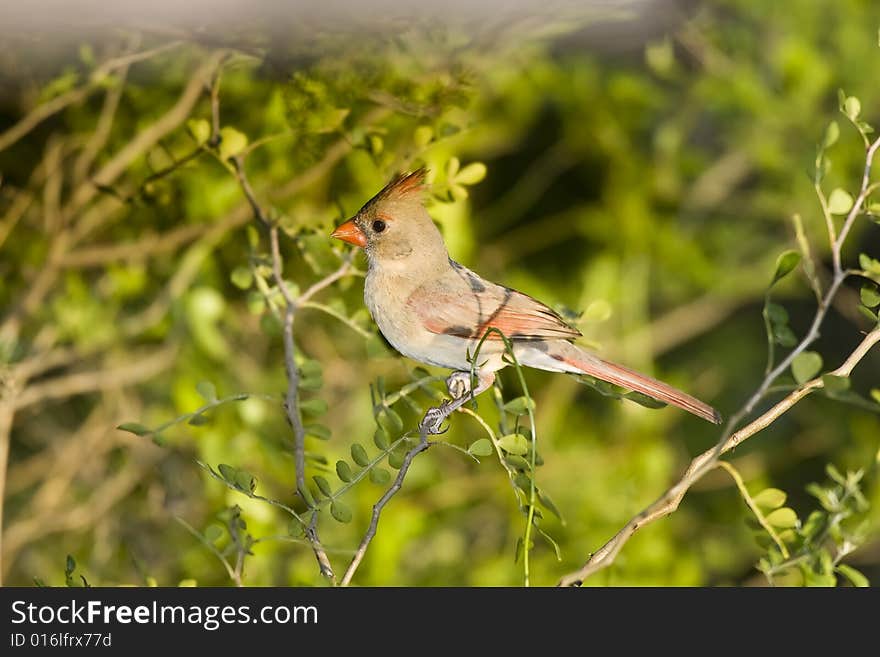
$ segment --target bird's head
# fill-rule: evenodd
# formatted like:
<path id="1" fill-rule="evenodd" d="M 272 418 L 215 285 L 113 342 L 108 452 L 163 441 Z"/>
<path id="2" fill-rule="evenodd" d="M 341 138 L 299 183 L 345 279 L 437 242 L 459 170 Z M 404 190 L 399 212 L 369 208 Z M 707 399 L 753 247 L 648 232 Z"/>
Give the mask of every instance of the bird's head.
<path id="1" fill-rule="evenodd" d="M 426 170 L 422 167 L 410 173 L 397 176 L 372 198 L 351 218 L 336 228 L 330 236 L 363 248 L 372 264 L 408 261 L 412 258 L 425 262 L 442 259 L 445 263 L 448 257 L 442 236 L 424 207 L 425 178 Z"/>

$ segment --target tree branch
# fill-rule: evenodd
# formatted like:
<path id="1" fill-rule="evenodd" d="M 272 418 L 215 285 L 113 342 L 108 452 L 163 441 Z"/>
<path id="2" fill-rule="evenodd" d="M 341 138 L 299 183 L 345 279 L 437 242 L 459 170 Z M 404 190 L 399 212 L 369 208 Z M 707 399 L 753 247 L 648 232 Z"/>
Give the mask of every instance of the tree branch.
<path id="1" fill-rule="evenodd" d="M 560 586 L 580 585 L 590 575 L 612 564 L 620 550 L 638 529 L 674 512 L 690 487 L 716 465 L 719 457 L 770 425 L 802 399 L 825 385 L 821 376 L 806 383 L 783 399 L 762 415 L 728 437 L 720 446 L 713 447 L 694 458 L 682 478 L 656 501 L 632 519 L 610 540 L 597 551 L 591 555 L 582 568 L 563 577 L 559 582 Z M 880 339 L 880 325 L 868 334 L 840 367 L 829 373 L 835 376 L 845 377 L 850 375 L 855 366 Z"/>
<path id="2" fill-rule="evenodd" d="M 422 452 L 427 450 L 432 445 L 428 441 L 428 431 L 426 426 L 420 426 L 420 439 L 417 445 L 408 451 L 405 456 L 394 482 L 380 499 L 373 506 L 370 524 L 340 582 L 340 586 L 348 586 L 357 570 L 368 548 L 376 533 L 381 514 L 384 508 L 393 497 L 401 488 L 408 471 L 415 457 Z"/>
<path id="3" fill-rule="evenodd" d="M 689 489 L 719 462 L 720 456 L 770 425 L 802 399 L 825 385 L 821 375 L 802 385 L 759 417 L 737 431 L 733 431 L 743 418 L 749 415 L 766 394 L 776 379 L 789 368 L 796 357 L 818 338 L 821 325 L 840 287 L 850 272 L 842 269 L 841 251 L 855 219 L 862 211 L 864 203 L 874 187 L 869 181 L 873 159 L 880 145 L 880 137 L 872 143 L 866 143 L 866 159 L 860 191 L 849 212 L 840 233 L 836 235 L 829 221 L 829 238 L 834 264 L 834 276 L 829 288 L 821 299 L 807 334 L 776 367 L 769 371 L 757 389 L 741 409 L 730 417 L 718 443 L 693 459 L 681 479 L 652 504 L 633 518 L 596 552 L 592 554 L 580 569 L 564 576 L 559 582 L 560 586 L 580 585 L 586 577 L 612 564 L 620 550 L 639 528 L 674 512 Z M 856 365 L 880 339 L 880 323 L 862 341 L 840 367 L 828 374 L 847 378 Z M 822 191 L 817 189 L 825 216 L 830 216 L 824 203 Z"/>

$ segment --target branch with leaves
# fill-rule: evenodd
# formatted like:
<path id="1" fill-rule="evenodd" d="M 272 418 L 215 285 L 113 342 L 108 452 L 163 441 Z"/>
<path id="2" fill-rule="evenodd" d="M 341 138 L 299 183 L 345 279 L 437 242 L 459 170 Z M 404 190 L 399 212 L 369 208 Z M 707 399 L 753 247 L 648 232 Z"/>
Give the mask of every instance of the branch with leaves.
<path id="1" fill-rule="evenodd" d="M 829 169 L 826 151 L 838 140 L 839 130 L 836 121 L 830 124 L 817 155 L 814 182 L 826 225 L 833 265 L 831 282 L 824 293 L 815 272 L 815 264 L 808 258 L 804 263 L 805 274 L 820 301 L 806 335 L 798 342 L 788 325 L 788 314 L 783 307 L 770 301 L 770 289 L 766 294 L 763 314 L 768 338 L 768 362 L 765 375 L 759 386 L 740 409 L 729 418 L 717 444 L 693 459 L 682 477 L 657 500 L 630 520 L 607 542 L 589 557 L 581 568 L 560 578 L 560 586 L 580 585 L 587 577 L 611 565 L 628 540 L 641 528 L 674 512 L 689 489 L 710 471 L 719 466 L 729 470 L 730 466 L 720 461 L 721 456 L 768 427 L 800 401 L 814 392 L 824 390 L 831 396 L 849 396 L 849 377 L 855 367 L 880 340 L 880 320 L 871 308 L 880 305 L 877 285 L 880 281 L 880 263 L 866 254 L 860 254 L 861 269 L 843 269 L 842 249 L 857 217 L 871 215 L 878 204 L 869 204 L 870 195 L 880 187 L 880 183 L 871 182 L 871 168 L 880 143 L 880 139 L 868 140 L 872 128 L 859 117 L 860 105 L 858 99 L 841 95 L 840 110 L 855 128 L 864 142 L 866 157 L 859 191 L 854 198 L 843 190 L 837 188 L 826 198 L 820 183 Z M 862 309 L 875 325 L 839 367 L 821 375 L 822 361 L 820 354 L 807 350 L 817 339 L 828 310 L 843 283 L 849 276 L 859 276 L 867 280 L 861 294 L 864 305 Z M 740 428 L 735 428 L 765 399 L 775 382 L 790 369 L 797 388 L 761 415 Z M 796 268 L 803 258 L 798 251 L 787 251 L 779 257 L 770 288 Z M 776 345 L 793 348 L 778 364 L 774 363 L 774 349 Z M 797 218 L 795 222 L 802 250 L 809 256 L 809 248 Z M 840 231 L 835 226 L 835 215 L 845 216 Z M 775 541 L 781 544 L 774 532 L 768 532 Z M 782 545 L 780 551 L 787 560 L 787 551 Z"/>

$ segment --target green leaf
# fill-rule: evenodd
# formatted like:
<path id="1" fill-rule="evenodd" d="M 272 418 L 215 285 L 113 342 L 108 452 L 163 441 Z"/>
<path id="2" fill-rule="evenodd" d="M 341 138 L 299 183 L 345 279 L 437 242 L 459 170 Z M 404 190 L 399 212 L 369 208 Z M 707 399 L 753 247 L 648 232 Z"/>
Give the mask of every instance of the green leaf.
<path id="1" fill-rule="evenodd" d="M 773 333 L 774 341 L 781 346 L 788 348 L 794 347 L 798 341 L 796 336 L 789 326 L 773 326 Z"/>
<path id="2" fill-rule="evenodd" d="M 854 202 L 852 196 L 847 192 L 839 188 L 835 188 L 828 197 L 828 209 L 832 214 L 841 215 L 847 214 L 852 208 Z"/>
<path id="3" fill-rule="evenodd" d="M 809 514 L 800 531 L 806 540 L 809 541 L 819 536 L 826 526 L 826 515 L 819 511 L 814 511 Z"/>
<path id="4" fill-rule="evenodd" d="M 328 497 L 332 496 L 332 489 L 327 479 L 320 475 L 314 475 L 313 480 L 321 492 Z"/>
<path id="5" fill-rule="evenodd" d="M 767 522 L 774 527 L 782 529 L 786 529 L 796 527 L 798 522 L 797 516 L 793 509 L 787 507 L 783 507 L 775 510 L 766 516 Z"/>
<path id="6" fill-rule="evenodd" d="M 860 291 L 860 298 L 863 305 L 869 308 L 872 308 L 880 305 L 880 289 L 874 284 L 870 282 L 864 282 Z"/>
<path id="7" fill-rule="evenodd" d="M 450 180 L 454 179 L 460 168 L 460 160 L 456 157 L 452 156 L 447 162 L 446 167 L 446 174 L 448 179 Z"/>
<path id="8" fill-rule="evenodd" d="M 519 433 L 515 433 L 505 435 L 499 438 L 498 441 L 499 446 L 507 452 L 511 454 L 523 456 L 528 453 L 530 448 L 529 443 L 525 436 Z"/>
<path id="9" fill-rule="evenodd" d="M 783 491 L 776 488 L 768 488 L 759 492 L 757 495 L 753 496 L 753 500 L 756 505 L 763 510 L 770 511 L 782 507 L 786 500 L 787 494 Z"/>
<path id="10" fill-rule="evenodd" d="M 822 148 L 829 148 L 837 142 L 840 133 L 837 121 L 832 120 L 828 125 L 825 131 L 822 144 Z"/>
<path id="11" fill-rule="evenodd" d="M 590 303 L 585 310 L 581 318 L 583 321 L 592 322 L 603 322 L 610 318 L 613 311 L 610 303 L 603 299 L 598 299 Z"/>
<path id="12" fill-rule="evenodd" d="M 462 185 L 456 183 L 449 186 L 449 190 L 452 200 L 456 201 L 460 201 L 464 200 L 468 198 L 469 194 L 466 188 Z"/>
<path id="13" fill-rule="evenodd" d="M 210 524 L 205 530 L 203 536 L 206 541 L 210 543 L 215 543 L 223 536 L 224 530 L 220 525 L 216 524 Z"/>
<path id="14" fill-rule="evenodd" d="M 857 308 L 858 312 L 867 319 L 870 323 L 877 323 L 880 319 L 877 314 L 863 305 L 859 305 Z"/>
<path id="15" fill-rule="evenodd" d="M 526 459 L 521 456 L 507 453 L 504 457 L 504 461 L 509 465 L 519 470 L 527 471 L 530 470 L 530 463 Z"/>
<path id="16" fill-rule="evenodd" d="M 383 428 L 378 427 L 374 433 L 373 440 L 377 448 L 383 451 L 387 450 L 390 445 L 390 439 L 387 433 Z"/>
<path id="17" fill-rule="evenodd" d="M 368 466 L 370 462 L 368 455 L 364 447 L 358 443 L 353 443 L 351 446 L 350 451 L 352 459 L 356 464 L 362 467 Z"/>
<path id="18" fill-rule="evenodd" d="M 880 276 L 880 261 L 870 257 L 866 254 L 862 253 L 859 257 L 860 266 L 865 272 L 876 276 Z"/>
<path id="19" fill-rule="evenodd" d="M 839 564 L 836 568 L 837 572 L 842 575 L 856 587 L 868 587 L 870 583 L 867 577 L 862 573 L 856 569 L 845 564 Z"/>
<path id="20" fill-rule="evenodd" d="M 520 396 L 504 404 L 503 409 L 506 411 L 515 415 L 523 415 L 527 413 L 529 409 L 533 410 L 535 409 L 535 405 L 534 401 L 523 396 Z"/>
<path id="21" fill-rule="evenodd" d="M 784 252 L 777 258 L 774 276 L 771 283 L 771 287 L 777 282 L 786 276 L 797 267 L 801 259 L 801 254 L 797 251 L 793 250 L 789 250 Z"/>
<path id="22" fill-rule="evenodd" d="M 134 434 L 138 436 L 145 436 L 151 434 L 153 431 L 142 424 L 135 422 L 127 422 L 117 426 L 116 429 Z"/>
<path id="23" fill-rule="evenodd" d="M 485 438 L 481 438 L 472 443 L 468 448 L 468 452 L 476 456 L 490 456 L 493 452 L 493 448 L 489 439 Z"/>
<path id="24" fill-rule="evenodd" d="M 193 426 L 204 426 L 210 422 L 210 418 L 202 413 L 198 413 L 193 415 L 188 419 L 187 424 Z"/>
<path id="25" fill-rule="evenodd" d="M 395 435 L 402 431 L 404 426 L 403 421 L 399 414 L 393 409 L 386 406 L 381 409 L 378 415 L 379 424 L 391 435 Z"/>
<path id="26" fill-rule="evenodd" d="M 772 302 L 768 302 L 765 307 L 768 318 L 773 325 L 778 325 L 782 326 L 787 324 L 789 320 L 789 315 L 785 307 L 779 304 Z"/>
<path id="27" fill-rule="evenodd" d="M 870 391 L 870 395 L 874 401 L 876 401 L 879 405 L 880 403 L 880 389 L 875 388 Z"/>
<path id="28" fill-rule="evenodd" d="M 196 389 L 200 396 L 206 401 L 210 403 L 218 400 L 216 389 L 213 383 L 209 381 L 201 381 L 196 385 Z"/>
<path id="29" fill-rule="evenodd" d="M 537 491 L 538 498 L 542 505 L 555 515 L 563 524 L 565 524 L 564 520 L 560 512 L 550 497 L 542 490 Z"/>
<path id="30" fill-rule="evenodd" d="M 622 395 L 623 398 L 627 399 L 647 408 L 657 409 L 667 407 L 666 403 L 655 399 L 643 393 L 636 391 L 631 391 Z"/>
<path id="31" fill-rule="evenodd" d="M 388 462 L 389 466 L 395 469 L 399 469 L 402 467 L 406 453 L 406 451 L 402 449 L 396 449 L 389 454 L 388 458 Z"/>
<path id="32" fill-rule="evenodd" d="M 246 471 L 239 469 L 236 474 L 235 484 L 240 489 L 244 491 L 253 493 L 256 487 L 257 481 L 255 477 Z"/>
<path id="33" fill-rule="evenodd" d="M 320 390 L 323 384 L 323 380 L 321 376 L 315 376 L 311 377 L 304 377 L 299 379 L 298 386 L 301 390 L 314 392 Z"/>
<path id="34" fill-rule="evenodd" d="M 222 463 L 218 465 L 218 470 L 222 478 L 229 483 L 235 484 L 236 478 L 238 473 L 238 469 L 232 466 Z"/>
<path id="35" fill-rule="evenodd" d="M 303 377 L 309 377 L 320 376 L 322 375 L 323 367 L 320 361 L 312 359 L 306 359 L 298 366 L 298 370 Z"/>
<path id="36" fill-rule="evenodd" d="M 304 424 L 304 429 L 306 434 L 322 440 L 327 440 L 331 437 L 331 432 L 329 428 L 323 425 L 315 423 Z"/>
<path id="37" fill-rule="evenodd" d="M 246 290 L 250 288 L 253 282 L 253 272 L 249 267 L 239 266 L 234 268 L 230 276 L 231 282 L 237 287 L 241 289 Z"/>
<path id="38" fill-rule="evenodd" d="M 75 560 L 72 555 L 67 554 L 66 559 L 65 574 L 69 576 L 74 572 L 76 568 L 76 564 Z"/>
<path id="39" fill-rule="evenodd" d="M 309 400 L 301 401 L 299 405 L 301 412 L 316 416 L 326 413 L 328 409 L 328 405 L 326 401 L 319 398 Z"/>
<path id="40" fill-rule="evenodd" d="M 849 377 L 843 377 L 830 374 L 825 374 L 822 378 L 825 389 L 832 394 L 845 392 L 850 388 L 851 384 Z"/>
<path id="41" fill-rule="evenodd" d="M 802 384 L 810 380 L 821 370 L 823 362 L 821 357 L 818 353 L 811 351 L 806 351 L 797 355 L 792 362 L 791 369 L 795 380 L 798 384 Z"/>
<path id="42" fill-rule="evenodd" d="M 219 155 L 222 160 L 226 160 L 239 154 L 248 146 L 248 137 L 242 132 L 230 126 L 225 126 L 220 131 Z"/>
<path id="43" fill-rule="evenodd" d="M 335 466 L 337 475 L 341 481 L 348 483 L 354 478 L 354 476 L 350 466 L 347 462 L 343 460 L 338 460 Z"/>
<path id="44" fill-rule="evenodd" d="M 201 119 L 191 118 L 185 123 L 188 131 L 198 145 L 203 145 L 209 141 L 211 134 L 211 127 L 209 122 L 205 119 Z"/>
<path id="45" fill-rule="evenodd" d="M 486 165 L 481 162 L 475 162 L 466 166 L 455 175 L 455 181 L 460 184 L 465 185 L 473 185 L 478 183 L 485 178 L 487 171 Z"/>
<path id="46" fill-rule="evenodd" d="M 854 96 L 848 96 L 843 103 L 843 111 L 851 120 L 855 121 L 861 112 L 861 104 L 859 99 Z"/>
<path id="47" fill-rule="evenodd" d="M 352 512 L 348 507 L 341 502 L 333 500 L 330 506 L 330 512 L 333 518 L 342 523 L 349 523 L 352 519 Z"/>
<path id="48" fill-rule="evenodd" d="M 374 467 L 370 472 L 369 477 L 372 482 L 379 485 L 383 485 L 388 483 L 391 479 L 391 475 L 388 471 L 384 469 L 379 467 Z"/>

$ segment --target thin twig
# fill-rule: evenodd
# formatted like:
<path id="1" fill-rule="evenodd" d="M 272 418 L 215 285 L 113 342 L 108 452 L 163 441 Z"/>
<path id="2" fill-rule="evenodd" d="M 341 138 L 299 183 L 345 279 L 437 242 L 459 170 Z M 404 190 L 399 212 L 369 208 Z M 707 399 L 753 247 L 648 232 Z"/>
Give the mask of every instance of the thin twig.
<path id="1" fill-rule="evenodd" d="M 353 557 L 340 582 L 340 586 L 348 586 L 357 570 L 368 548 L 376 533 L 381 514 L 384 508 L 393 497 L 401 488 L 408 471 L 415 457 L 430 447 L 431 443 L 428 442 L 428 432 L 426 426 L 420 426 L 420 439 L 416 446 L 409 450 L 404 457 L 400 468 L 394 482 L 380 499 L 374 504 L 369 525 Z"/>

